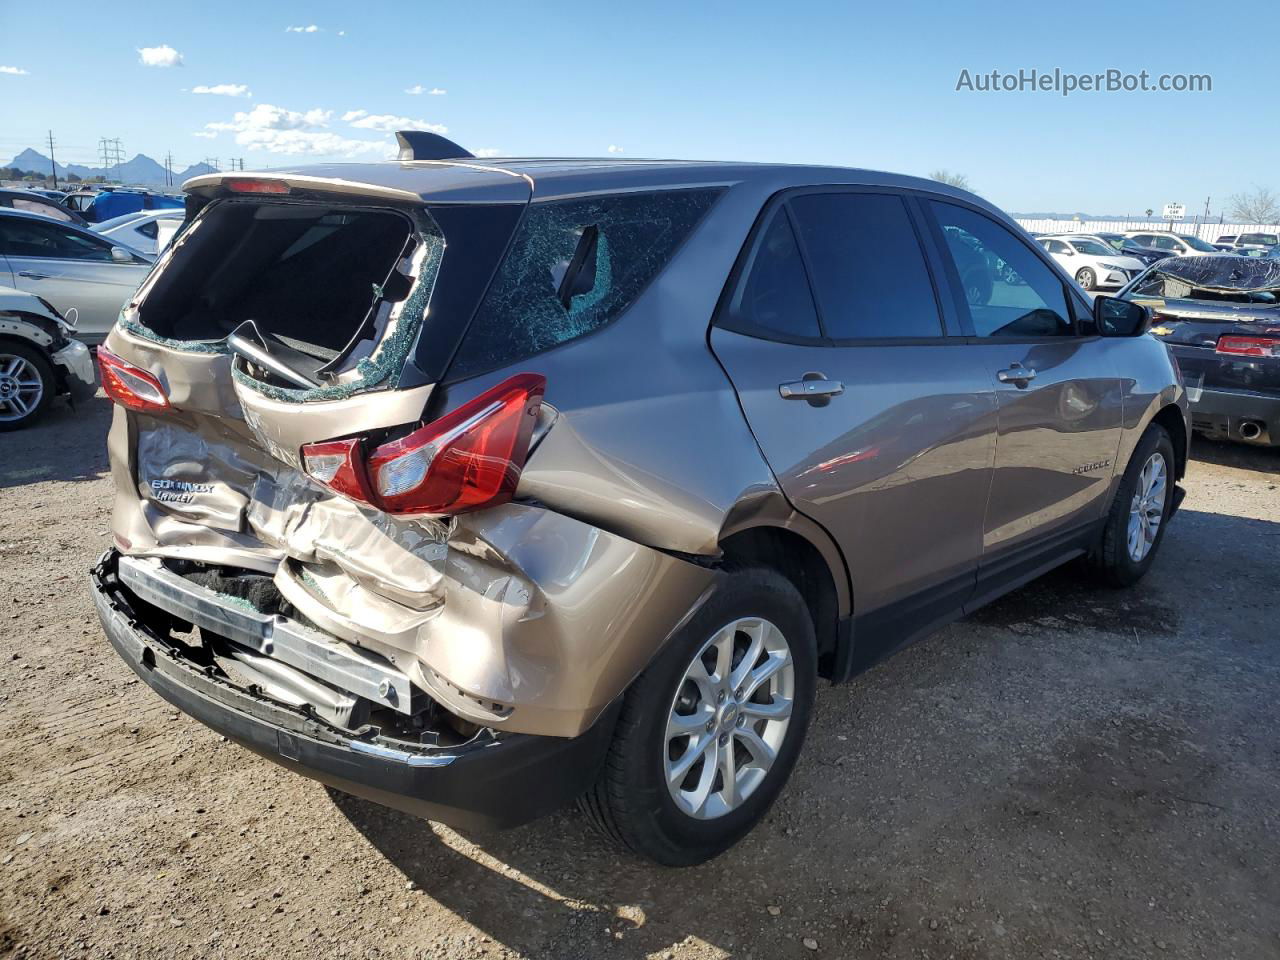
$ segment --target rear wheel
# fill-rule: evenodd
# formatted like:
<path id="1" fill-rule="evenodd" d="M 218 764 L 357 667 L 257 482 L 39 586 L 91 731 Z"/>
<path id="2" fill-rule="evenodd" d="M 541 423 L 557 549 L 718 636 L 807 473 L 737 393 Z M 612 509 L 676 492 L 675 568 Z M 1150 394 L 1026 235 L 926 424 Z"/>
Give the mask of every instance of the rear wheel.
<path id="1" fill-rule="evenodd" d="M 742 837 L 763 817 L 789 777 L 804 739 L 816 687 L 816 655 L 813 624 L 803 600 L 790 582 L 773 571 L 753 568 L 729 572 L 721 589 L 698 611 L 628 691 L 602 776 L 581 802 L 597 829 L 640 855 L 669 866 L 693 865 L 718 855 Z"/>
<path id="2" fill-rule="evenodd" d="M 0 431 L 16 430 L 26 426 L 39 418 L 51 403 L 57 389 L 52 368 L 43 355 L 36 349 L 9 341 L 0 341 Z"/>
<path id="3" fill-rule="evenodd" d="M 1090 558 L 1091 564 L 1104 581 L 1114 586 L 1130 586 L 1147 573 L 1162 540 L 1173 503 L 1175 458 L 1171 439 L 1163 427 L 1153 423 L 1145 431 L 1131 457 L 1111 508 L 1100 544 Z"/>
<path id="4" fill-rule="evenodd" d="M 1086 267 L 1080 269 L 1076 275 L 1076 280 L 1083 289 L 1088 290 L 1092 290 L 1096 284 L 1096 275 L 1092 269 Z"/>

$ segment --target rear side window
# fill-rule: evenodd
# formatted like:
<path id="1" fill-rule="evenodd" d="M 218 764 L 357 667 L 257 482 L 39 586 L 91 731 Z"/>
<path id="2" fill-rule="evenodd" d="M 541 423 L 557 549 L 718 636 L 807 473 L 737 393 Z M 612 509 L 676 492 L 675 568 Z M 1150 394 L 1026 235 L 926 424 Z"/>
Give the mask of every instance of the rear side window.
<path id="1" fill-rule="evenodd" d="M 822 336 L 805 268 L 786 208 L 780 205 L 776 208 L 747 265 L 744 281 L 738 286 L 728 307 L 725 326 L 753 336 L 816 339 Z"/>
<path id="2" fill-rule="evenodd" d="M 517 362 L 601 328 L 623 313 L 658 273 L 718 197 L 720 189 L 693 189 L 621 194 L 531 204 L 449 370 L 451 379 L 471 376 Z"/>
<path id="3" fill-rule="evenodd" d="M 941 337 L 943 331 L 932 284 L 917 236 L 902 198 L 893 195 L 844 193 L 840 194 L 804 194 L 791 201 L 801 242 L 810 265 L 813 285 L 826 335 L 835 340 Z"/>

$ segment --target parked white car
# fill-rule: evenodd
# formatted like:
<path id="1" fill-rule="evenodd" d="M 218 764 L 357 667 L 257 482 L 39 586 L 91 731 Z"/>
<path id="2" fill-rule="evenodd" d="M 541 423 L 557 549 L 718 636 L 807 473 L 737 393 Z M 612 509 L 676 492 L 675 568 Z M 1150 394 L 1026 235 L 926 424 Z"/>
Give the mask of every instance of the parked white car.
<path id="1" fill-rule="evenodd" d="M 1070 273 L 1085 290 L 1107 287 L 1120 287 L 1145 269 L 1145 264 L 1137 258 L 1117 254 L 1114 248 L 1098 239 L 1078 236 L 1043 236 L 1036 239 L 1061 267 Z"/>
<path id="2" fill-rule="evenodd" d="M 0 286 L 0 431 L 19 429 L 30 424 L 46 411 L 57 394 L 69 395 L 73 401 L 91 396 L 97 387 L 89 350 L 84 343 L 71 337 L 75 326 L 49 303 L 34 295 L 12 287 Z"/>
<path id="3" fill-rule="evenodd" d="M 1174 256 L 1222 255 L 1222 251 L 1206 241 L 1191 235 L 1176 234 L 1171 232 L 1133 230 L 1125 232 L 1125 236 L 1133 239 L 1144 246 L 1168 251 Z"/>
<path id="4" fill-rule="evenodd" d="M 181 224 L 186 213 L 181 209 L 163 209 L 132 212 L 92 226 L 89 228 L 114 242 L 120 242 L 155 257 L 165 245 L 161 242 L 172 238 L 177 226 Z"/>
<path id="5" fill-rule="evenodd" d="M 89 344 L 99 344 L 114 325 L 120 311 L 151 268 L 153 258 L 136 249 L 86 229 L 30 213 L 4 209 L 0 211 L 0 282 L 42 297 L 64 315 L 77 312 L 77 336 Z"/>

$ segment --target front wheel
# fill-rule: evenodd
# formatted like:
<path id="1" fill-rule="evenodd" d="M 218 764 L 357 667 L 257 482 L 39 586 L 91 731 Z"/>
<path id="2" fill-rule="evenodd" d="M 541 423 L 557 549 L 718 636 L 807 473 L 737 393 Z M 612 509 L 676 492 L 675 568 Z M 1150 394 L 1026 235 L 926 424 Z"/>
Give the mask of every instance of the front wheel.
<path id="1" fill-rule="evenodd" d="M 1119 587 L 1130 586 L 1146 574 L 1162 541 L 1173 504 L 1174 488 L 1174 449 L 1168 433 L 1157 423 L 1147 428 L 1136 447 L 1124 474 L 1107 519 L 1101 542 L 1090 558 L 1091 565 L 1106 583 Z"/>
<path id="2" fill-rule="evenodd" d="M 1096 284 L 1096 276 L 1093 270 L 1087 267 L 1079 270 L 1076 275 L 1076 279 L 1080 286 L 1085 290 L 1092 290 Z"/>
<path id="3" fill-rule="evenodd" d="M 50 404 L 56 391 L 53 369 L 42 353 L 34 348 L 10 341 L 0 343 L 0 431 L 16 430 L 27 426 L 40 417 Z"/>
<path id="4" fill-rule="evenodd" d="M 583 809 L 599 831 L 640 855 L 669 866 L 688 866 L 708 860 L 737 842 L 764 816 L 787 780 L 799 754 L 812 709 L 816 680 L 816 649 L 813 624 L 803 599 L 789 580 L 770 570 L 750 568 L 727 572 L 723 585 L 677 634 L 628 691 L 601 778 L 582 800 Z"/>

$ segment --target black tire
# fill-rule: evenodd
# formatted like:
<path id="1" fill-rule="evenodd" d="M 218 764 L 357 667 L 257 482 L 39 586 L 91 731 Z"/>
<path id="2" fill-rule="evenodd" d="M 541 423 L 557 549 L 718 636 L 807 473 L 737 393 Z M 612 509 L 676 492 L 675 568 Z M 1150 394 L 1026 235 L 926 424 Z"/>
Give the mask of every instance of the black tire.
<path id="1" fill-rule="evenodd" d="M 1111 507 L 1099 545 L 1089 557 L 1090 566 L 1102 581 L 1114 587 L 1128 587 L 1140 580 L 1152 565 L 1167 528 L 1174 495 L 1176 458 L 1172 442 L 1166 430 L 1158 424 L 1151 424 L 1142 435 L 1131 456 Z M 1164 458 L 1165 478 L 1161 521 L 1148 550 L 1140 560 L 1134 560 L 1130 553 L 1128 540 L 1130 513 L 1142 471 L 1150 458 L 1157 453 Z"/>
<path id="2" fill-rule="evenodd" d="M 1080 269 L 1076 274 L 1075 278 L 1080 286 L 1085 290 L 1092 290 L 1096 283 L 1096 275 L 1092 269 L 1086 267 Z"/>
<path id="3" fill-rule="evenodd" d="M 17 430 L 29 426 L 43 415 L 52 402 L 57 390 L 57 383 L 52 366 L 42 352 L 36 348 L 11 340 L 0 340 L 0 393 L 6 389 L 4 373 L 7 367 L 14 358 L 20 358 L 40 378 L 41 394 L 37 402 L 24 414 L 16 415 L 14 406 L 4 398 L 0 396 L 0 432 Z"/>
<path id="4" fill-rule="evenodd" d="M 729 570 L 721 587 L 687 623 L 627 691 L 601 777 L 579 804 L 597 830 L 636 854 L 667 866 L 687 866 L 701 863 L 727 850 L 763 818 L 787 781 L 797 759 L 811 715 L 816 683 L 816 647 L 813 623 L 805 603 L 793 584 L 776 572 L 760 568 Z M 761 617 L 778 627 L 789 646 L 795 671 L 794 692 L 790 720 L 771 766 L 757 787 L 735 808 L 713 819 L 696 819 L 679 808 L 667 787 L 664 760 L 668 717 L 686 672 L 708 640 L 726 625 L 745 617 Z"/>

